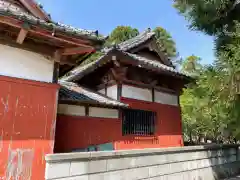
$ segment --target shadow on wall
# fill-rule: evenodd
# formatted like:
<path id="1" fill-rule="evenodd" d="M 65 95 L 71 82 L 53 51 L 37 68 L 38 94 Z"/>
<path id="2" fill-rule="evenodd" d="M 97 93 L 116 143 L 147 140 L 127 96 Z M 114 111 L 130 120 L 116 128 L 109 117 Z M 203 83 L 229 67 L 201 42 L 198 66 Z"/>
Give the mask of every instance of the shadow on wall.
<path id="1" fill-rule="evenodd" d="M 194 174 L 194 179 L 199 180 L 205 180 L 207 177 L 207 180 L 222 180 L 226 178 L 230 178 L 236 175 L 240 174 L 240 156 L 239 158 L 240 153 L 238 145 L 222 145 L 213 144 L 209 145 L 202 145 L 198 147 L 205 147 L 204 148 L 204 149 L 200 151 L 198 156 L 202 158 L 195 157 L 196 159 L 195 164 L 197 164 L 198 171 L 197 174 L 199 175 Z M 191 148 L 191 146 L 187 146 L 190 148 Z M 192 147 L 196 147 L 198 146 L 192 146 Z M 238 180 L 236 179 L 231 179 L 234 180 Z M 205 168 L 208 167 L 210 168 Z"/>

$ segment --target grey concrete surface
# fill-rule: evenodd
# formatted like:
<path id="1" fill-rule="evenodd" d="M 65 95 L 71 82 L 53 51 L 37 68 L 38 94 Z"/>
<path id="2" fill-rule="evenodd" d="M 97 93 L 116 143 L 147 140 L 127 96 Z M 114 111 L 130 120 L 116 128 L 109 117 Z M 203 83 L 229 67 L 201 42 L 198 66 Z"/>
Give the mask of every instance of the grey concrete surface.
<path id="1" fill-rule="evenodd" d="M 226 179 L 229 180 L 240 180 L 240 176 L 235 176 L 237 177 Z"/>
<path id="2" fill-rule="evenodd" d="M 46 180 L 125 180 L 158 180 L 162 179 L 175 180 L 209 180 L 224 179 L 240 173 L 240 157 L 239 146 L 235 145 L 219 146 L 221 145 L 216 145 L 212 146 L 201 146 L 176 148 L 156 149 L 133 150 L 123 151 L 100 152 L 80 153 L 71 153 L 47 155 L 46 158 L 47 163 L 45 176 Z M 237 180 L 236 178 L 231 180 Z"/>

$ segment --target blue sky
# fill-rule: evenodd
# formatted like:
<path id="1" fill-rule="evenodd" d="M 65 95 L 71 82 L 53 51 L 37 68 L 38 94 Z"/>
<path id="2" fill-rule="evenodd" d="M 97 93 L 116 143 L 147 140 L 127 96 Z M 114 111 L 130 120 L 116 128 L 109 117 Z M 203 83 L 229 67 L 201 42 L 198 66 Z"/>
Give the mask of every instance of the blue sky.
<path id="1" fill-rule="evenodd" d="M 146 1 L 142 0 L 90 0 L 37 0 L 43 5 L 45 10 L 51 14 L 53 19 L 56 21 L 74 26 L 80 28 L 95 30 L 99 30 L 100 33 L 106 35 L 110 33 L 117 25 L 129 25 L 142 31 L 148 28 L 148 27 L 153 28 L 159 25 L 169 31 L 175 41 L 181 57 L 186 57 L 193 54 L 201 57 L 203 63 L 211 63 L 214 59 L 213 42 L 213 38 L 205 35 L 203 33 L 190 31 L 187 26 L 188 22 L 181 16 L 177 12 L 172 6 L 172 0 L 150 0 Z"/>

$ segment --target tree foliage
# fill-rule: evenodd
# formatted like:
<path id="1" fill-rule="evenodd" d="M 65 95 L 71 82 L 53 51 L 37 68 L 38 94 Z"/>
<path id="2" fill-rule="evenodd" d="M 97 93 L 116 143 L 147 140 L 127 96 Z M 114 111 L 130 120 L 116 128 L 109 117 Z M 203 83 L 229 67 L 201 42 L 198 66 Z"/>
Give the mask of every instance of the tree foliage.
<path id="1" fill-rule="evenodd" d="M 155 32 L 157 40 L 159 46 L 163 52 L 166 52 L 167 56 L 170 58 L 176 57 L 177 55 L 176 45 L 175 42 L 169 32 L 167 32 L 164 28 L 160 27 L 156 27 L 153 31 Z"/>
<path id="2" fill-rule="evenodd" d="M 109 36 L 108 43 L 110 42 L 111 43 L 118 44 L 129 39 L 134 37 L 138 35 L 139 33 L 138 29 L 130 27 L 131 26 L 117 26 L 110 34 Z"/>
<path id="3" fill-rule="evenodd" d="M 196 71 L 196 82 L 183 92 L 181 104 L 183 111 L 184 131 L 187 137 L 194 137 L 206 136 L 218 141 L 229 141 L 240 138 L 240 110 L 240 55 L 240 36 L 239 13 L 239 1 L 223 0 L 200 0 L 196 1 L 192 0 L 175 0 L 174 6 L 178 9 L 180 14 L 184 15 L 190 24 L 190 29 L 194 30 L 198 30 L 215 37 L 216 61 L 210 66 L 202 66 L 200 71 Z M 185 69 L 183 63 L 183 70 L 187 70 Z"/>
<path id="4" fill-rule="evenodd" d="M 199 1 L 191 0 L 175 0 L 174 7 L 178 9 L 179 13 L 180 13 L 185 16 L 187 20 L 189 20 L 190 24 L 190 28 L 202 31 L 210 35 L 215 35 L 219 33 L 224 31 L 227 27 L 228 30 L 233 24 L 232 20 L 237 19 L 239 18 L 235 9 L 237 5 L 235 0 L 197 0 Z"/>

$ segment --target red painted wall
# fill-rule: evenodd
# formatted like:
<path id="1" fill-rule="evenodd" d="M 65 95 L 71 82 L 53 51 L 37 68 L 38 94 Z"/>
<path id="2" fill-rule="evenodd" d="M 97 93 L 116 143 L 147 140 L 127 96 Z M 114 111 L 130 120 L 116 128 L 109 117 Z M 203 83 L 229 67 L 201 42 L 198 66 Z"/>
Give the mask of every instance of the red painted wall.
<path id="1" fill-rule="evenodd" d="M 58 115 L 57 119 L 56 132 L 55 153 L 65 152 L 69 152 L 76 149 L 86 148 L 91 145 L 97 145 L 112 142 L 114 142 L 118 140 L 121 134 L 121 121 L 118 119 L 102 118 L 82 117 L 62 115 Z"/>
<path id="2" fill-rule="evenodd" d="M 172 106 L 158 103 L 155 103 L 137 100 L 125 98 L 121 97 L 121 101 L 127 104 L 129 104 L 130 108 L 146 110 L 153 111 L 157 113 L 157 125 L 156 132 L 154 136 L 145 136 L 147 137 L 139 136 L 121 136 L 117 142 L 115 142 L 115 148 L 116 150 L 125 149 L 134 149 L 151 148 L 168 147 L 183 146 L 182 132 L 181 117 L 180 108 L 176 106 Z"/>
<path id="3" fill-rule="evenodd" d="M 183 146 L 182 134 L 181 121 L 180 108 L 175 106 L 165 105 L 157 103 L 153 103 L 130 99 L 122 98 L 121 100 L 126 103 L 132 108 L 154 111 L 157 112 L 157 130 L 155 135 L 146 137 L 138 136 L 122 136 L 122 131 L 121 120 L 117 119 L 97 118 L 86 117 L 82 117 L 63 115 L 58 115 L 57 120 L 56 135 L 55 152 L 69 152 L 75 149 L 79 149 L 86 148 L 91 145 L 97 145 L 112 142 L 114 143 L 114 147 L 116 150 L 125 149 L 132 149 L 153 148 L 166 147 Z"/>
<path id="4" fill-rule="evenodd" d="M 45 154 L 52 153 L 53 151 L 56 115 L 56 107 L 58 86 L 56 85 L 45 83 L 0 76 L 0 85 L 1 89 L 0 94 L 0 180 L 10 179 L 12 180 L 19 179 L 24 180 L 22 179 L 42 180 L 44 179 L 45 165 Z"/>

